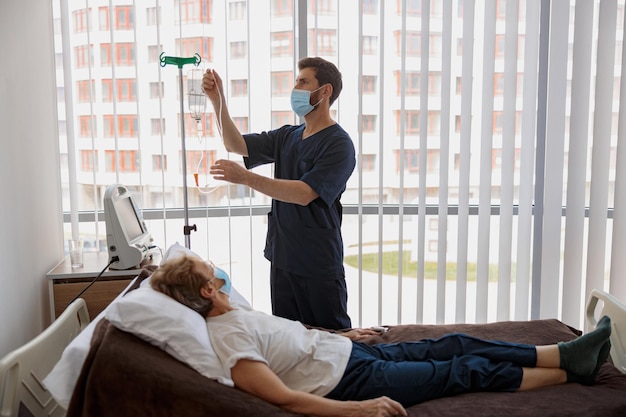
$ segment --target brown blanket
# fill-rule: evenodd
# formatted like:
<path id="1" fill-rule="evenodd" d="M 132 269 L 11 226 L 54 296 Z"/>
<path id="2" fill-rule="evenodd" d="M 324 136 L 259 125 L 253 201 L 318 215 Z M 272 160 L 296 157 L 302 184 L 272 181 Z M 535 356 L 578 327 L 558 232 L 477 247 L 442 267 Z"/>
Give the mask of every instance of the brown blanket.
<path id="1" fill-rule="evenodd" d="M 68 417 L 83 416 L 97 417 L 116 416 L 172 416 L 203 417 L 248 416 L 253 417 L 294 415 L 239 390 L 225 386 L 204 377 L 159 349 L 130 334 L 120 331 L 104 320 L 97 327 L 90 352 L 78 381 L 68 412 Z M 409 415 L 417 417 L 436 416 L 585 416 L 622 417 L 626 415 L 626 376 L 607 362 L 601 369 L 596 385 L 588 387 L 577 384 L 568 384 L 521 393 L 473 393 L 435 400 L 416 405 L 408 409 Z M 387 333 L 371 338 L 370 343 L 391 342 L 437 337 L 452 332 L 463 332 L 477 337 L 535 344 L 547 344 L 574 338 L 579 333 L 556 320 L 540 320 L 525 322 L 504 322 L 476 325 L 410 325 L 392 326 Z"/>

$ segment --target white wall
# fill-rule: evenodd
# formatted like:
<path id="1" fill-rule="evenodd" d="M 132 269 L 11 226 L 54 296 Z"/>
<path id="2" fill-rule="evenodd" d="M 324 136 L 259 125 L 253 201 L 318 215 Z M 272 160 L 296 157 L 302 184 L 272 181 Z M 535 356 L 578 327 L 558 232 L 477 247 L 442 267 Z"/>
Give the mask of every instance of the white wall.
<path id="1" fill-rule="evenodd" d="M 47 283 L 44 275 L 63 257 L 63 244 L 61 194 L 59 172 L 55 72 L 53 38 L 52 7 L 50 1 L 32 0 L 11 1 L 1 0 L 0 5 L 0 38 L 2 46 L 0 61 L 0 251 L 2 262 L 0 268 L 0 357 L 36 336 L 50 321 Z"/>

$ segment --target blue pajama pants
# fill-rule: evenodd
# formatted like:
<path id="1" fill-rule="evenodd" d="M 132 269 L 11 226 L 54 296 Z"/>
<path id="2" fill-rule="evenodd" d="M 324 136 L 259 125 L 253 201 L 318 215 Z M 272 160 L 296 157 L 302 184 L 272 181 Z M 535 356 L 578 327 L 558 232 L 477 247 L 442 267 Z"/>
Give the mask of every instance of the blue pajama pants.
<path id="1" fill-rule="evenodd" d="M 352 353 L 340 383 L 326 397 L 341 400 L 365 400 L 385 395 L 399 402 L 406 407 L 432 399 L 469 392 L 486 391 L 515 391 L 520 387 L 522 376 L 522 367 L 535 367 L 537 358 L 535 346 L 504 342 L 483 340 L 463 334 L 455 333 L 436 339 L 427 339 L 416 342 L 405 342 L 392 344 L 368 345 L 353 341 Z"/>

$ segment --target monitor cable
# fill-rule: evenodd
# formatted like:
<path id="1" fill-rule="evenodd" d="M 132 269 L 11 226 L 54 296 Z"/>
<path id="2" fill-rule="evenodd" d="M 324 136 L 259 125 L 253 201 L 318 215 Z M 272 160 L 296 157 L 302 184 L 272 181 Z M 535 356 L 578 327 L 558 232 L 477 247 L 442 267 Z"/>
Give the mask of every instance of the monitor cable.
<path id="1" fill-rule="evenodd" d="M 98 275 L 82 290 L 67 304 L 66 308 L 68 307 L 77 299 L 88 289 L 95 283 L 110 266 L 112 263 L 120 261 L 118 256 L 113 256 L 110 261 Z"/>

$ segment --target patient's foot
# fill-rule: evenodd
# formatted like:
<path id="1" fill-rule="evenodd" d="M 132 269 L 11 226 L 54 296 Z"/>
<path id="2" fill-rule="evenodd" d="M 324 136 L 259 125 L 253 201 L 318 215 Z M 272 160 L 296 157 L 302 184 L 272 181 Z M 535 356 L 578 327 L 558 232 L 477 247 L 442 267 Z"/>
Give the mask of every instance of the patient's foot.
<path id="1" fill-rule="evenodd" d="M 597 368 L 597 363 L 601 353 L 606 349 L 605 346 L 609 339 L 611 332 L 611 324 L 609 316 L 604 316 L 598 323 L 596 329 L 571 341 L 558 343 L 560 355 L 560 367 L 569 373 L 581 377 L 591 376 Z"/>
<path id="2" fill-rule="evenodd" d="M 596 378 L 599 371 L 602 366 L 606 361 L 610 352 L 611 344 L 608 340 L 601 348 L 597 359 L 596 366 L 594 370 L 591 375 L 587 376 L 580 376 L 567 372 L 567 382 L 572 382 L 579 383 L 585 385 L 591 385 L 595 384 Z"/>

